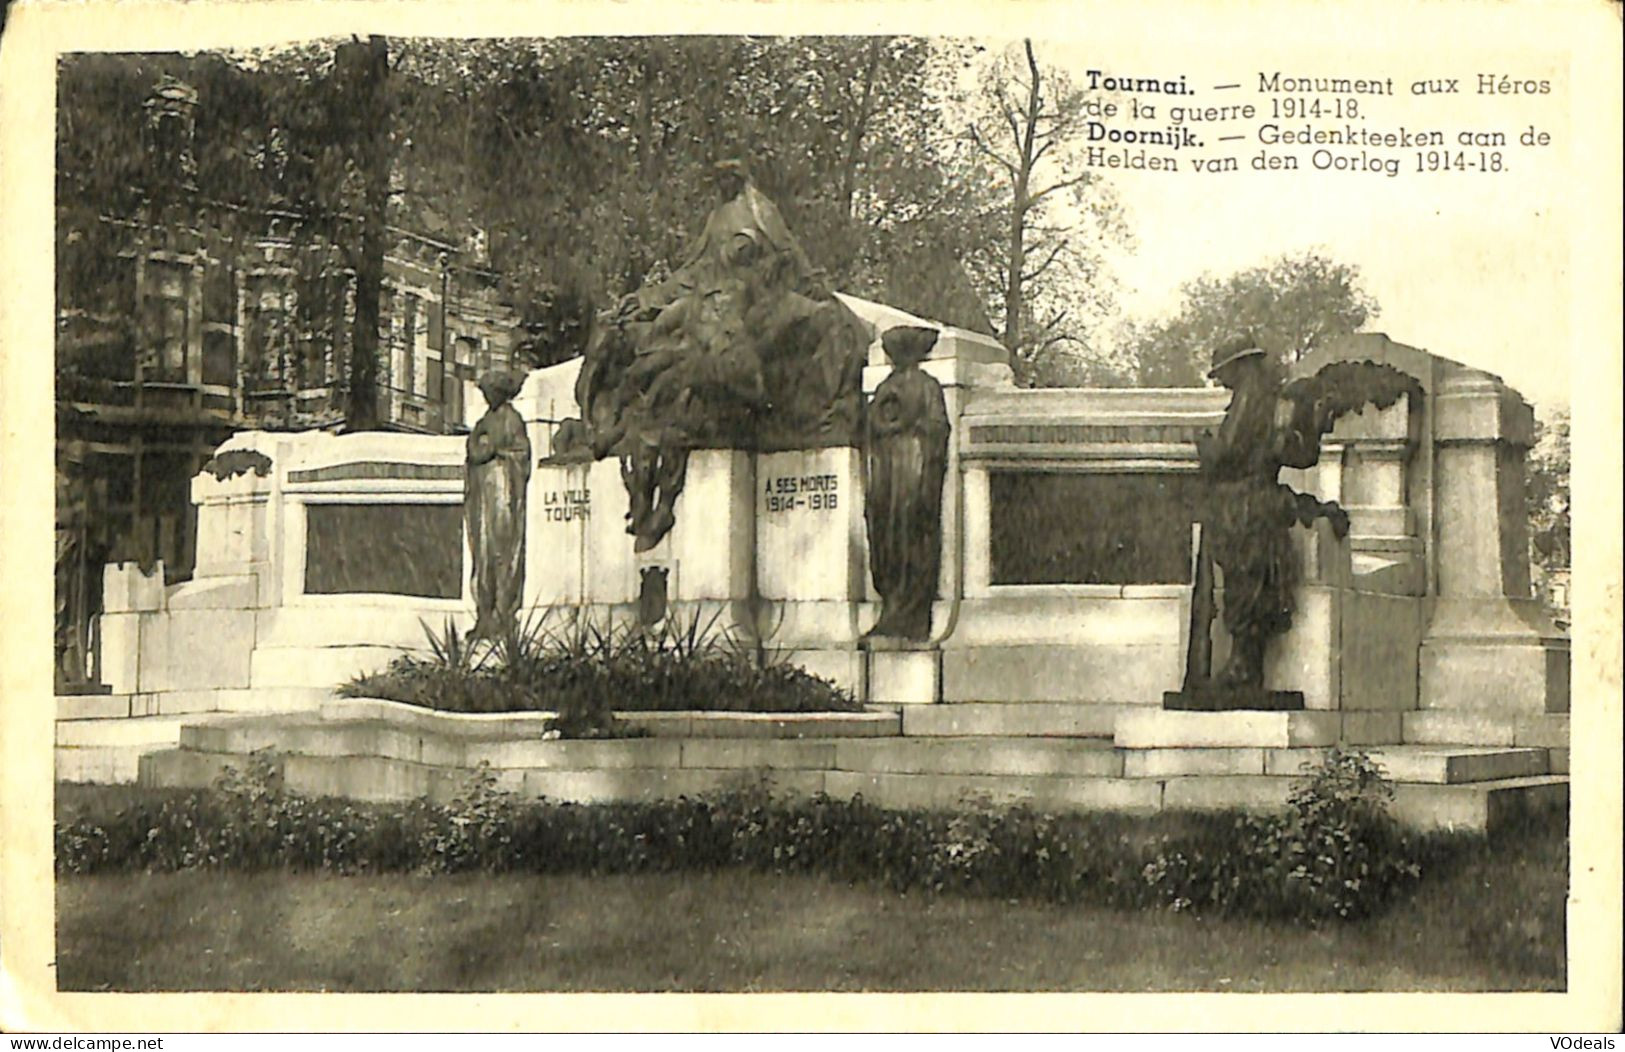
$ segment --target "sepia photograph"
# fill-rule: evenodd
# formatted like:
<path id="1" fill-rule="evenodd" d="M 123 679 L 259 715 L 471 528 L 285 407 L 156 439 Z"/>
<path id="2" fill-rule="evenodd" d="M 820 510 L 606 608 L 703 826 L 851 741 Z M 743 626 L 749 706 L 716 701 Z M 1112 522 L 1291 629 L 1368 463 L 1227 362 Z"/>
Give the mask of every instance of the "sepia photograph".
<path id="1" fill-rule="evenodd" d="M 28 737 L 50 784 L 31 785 L 45 958 L 22 963 L 50 995 L 182 993 L 1516 993 L 1553 995 L 1619 983 L 1619 959 L 1575 957 L 1577 902 L 1618 922 L 1619 715 L 1617 479 L 1602 473 L 1588 529 L 1571 527 L 1571 435 L 1592 383 L 1619 379 L 1618 343 L 1617 232 L 1585 240 L 1584 186 L 1617 197 L 1617 120 L 1596 148 L 1598 63 L 1571 33 L 1585 14 L 1617 44 L 1617 10 L 1553 4 L 1550 31 L 1426 42 L 1422 29 L 1479 22 L 1486 6 L 1462 1 L 1415 13 L 1415 33 L 1316 34 L 1307 4 L 1270 39 L 1259 7 L 1198 16 L 1211 35 L 1167 38 L 1100 5 L 934 19 L 864 18 L 531 28 L 374 18 L 165 46 L 66 42 L 35 62 L 43 243 L 6 273 L 31 270 L 30 335 L 50 327 L 27 423 L 54 472 L 54 499 L 11 478 L 7 582 L 38 577 L 37 630 L 6 645 L 40 675 L 5 688 L 53 744 Z M 53 568 L 18 557 L 19 501 L 53 520 Z M 1367 1016 L 1357 1029 L 1429 1029 L 1426 1014 Z M 1595 422 L 1573 434 L 1618 438 L 1617 389 Z M 8 770 L 7 836 L 24 792 Z"/>

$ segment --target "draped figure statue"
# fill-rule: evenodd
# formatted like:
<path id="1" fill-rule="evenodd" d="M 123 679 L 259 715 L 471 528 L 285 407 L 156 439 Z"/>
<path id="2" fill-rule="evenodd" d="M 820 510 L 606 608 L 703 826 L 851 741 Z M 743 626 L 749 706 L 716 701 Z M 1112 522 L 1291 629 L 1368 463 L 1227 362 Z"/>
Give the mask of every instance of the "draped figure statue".
<path id="1" fill-rule="evenodd" d="M 865 431 L 865 508 L 871 575 L 881 599 L 881 616 L 866 636 L 926 640 L 930 633 L 931 605 L 936 596 L 942 544 L 941 512 L 950 425 L 941 384 L 918 368 L 937 341 L 937 329 L 907 326 L 886 331 L 882 344 L 895 369 L 878 387 L 868 408 Z"/>
<path id="2" fill-rule="evenodd" d="M 465 488 L 465 522 L 472 558 L 472 581 L 476 612 L 473 637 L 496 638 L 515 626 L 522 593 L 525 556 L 525 514 L 526 488 L 531 468 L 531 448 L 523 420 L 510 401 L 520 391 L 521 378 L 502 371 L 480 378 L 479 386 L 489 406 L 468 437 Z"/>

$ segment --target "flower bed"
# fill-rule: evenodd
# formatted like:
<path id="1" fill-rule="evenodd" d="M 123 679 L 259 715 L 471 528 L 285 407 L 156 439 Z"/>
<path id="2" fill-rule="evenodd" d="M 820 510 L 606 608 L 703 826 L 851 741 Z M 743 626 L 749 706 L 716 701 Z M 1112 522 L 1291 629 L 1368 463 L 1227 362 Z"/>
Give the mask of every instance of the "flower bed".
<path id="1" fill-rule="evenodd" d="M 556 727 L 564 737 L 606 737 L 627 733 L 613 718 L 614 710 L 642 712 L 711 711 L 774 713 L 855 712 L 863 708 L 851 693 L 792 664 L 762 660 L 754 650 L 715 628 L 720 611 L 704 621 L 698 612 L 687 620 L 669 619 L 652 632 L 633 625 L 600 623 L 573 611 L 560 614 L 548 608 L 504 639 L 473 643 L 448 623 L 439 634 L 425 627 L 429 645 L 427 655 L 402 654 L 384 670 L 357 677 L 339 689 L 342 696 L 381 698 L 453 712 L 556 711 Z"/>

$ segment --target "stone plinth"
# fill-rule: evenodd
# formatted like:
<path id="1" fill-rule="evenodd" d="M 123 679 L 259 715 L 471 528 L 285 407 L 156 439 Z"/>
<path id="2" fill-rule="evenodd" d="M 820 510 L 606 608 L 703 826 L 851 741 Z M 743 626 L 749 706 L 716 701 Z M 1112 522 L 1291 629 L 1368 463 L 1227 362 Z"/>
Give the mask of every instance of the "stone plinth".
<path id="1" fill-rule="evenodd" d="M 584 522 L 581 578 L 582 600 L 591 603 L 629 603 L 637 600 L 638 578 L 632 538 L 626 531 L 629 502 L 616 459 L 594 462 L 586 470 L 586 495 L 590 509 Z M 576 475 L 567 473 L 562 480 L 569 483 Z M 537 554 L 544 560 L 548 557 L 544 550 Z"/>
<path id="2" fill-rule="evenodd" d="M 640 565 L 655 565 L 669 558 L 671 597 L 679 601 L 745 599 L 751 595 L 754 569 L 752 554 L 755 538 L 753 457 L 748 453 L 732 450 L 696 450 L 689 456 L 686 484 L 674 508 L 678 523 L 661 543 L 642 557 Z"/>
<path id="3" fill-rule="evenodd" d="M 1120 748 L 1289 748 L 1330 745 L 1339 741 L 1341 718 L 1339 713 L 1302 711 L 1296 712 L 1184 712 L 1149 709 L 1124 714 L 1118 717 L 1114 732 L 1114 743 Z"/>
<path id="4" fill-rule="evenodd" d="M 867 571 L 861 452 L 849 446 L 759 454 L 755 461 L 755 570 L 759 601 L 757 630 L 763 644 L 777 655 L 862 696 L 865 666 L 857 648 Z"/>
<path id="5" fill-rule="evenodd" d="M 1284 691 L 1245 687 L 1205 684 L 1186 690 L 1164 692 L 1163 709 L 1171 711 L 1213 712 L 1243 711 L 1298 711 L 1304 709 L 1304 697 L 1301 691 Z"/>
<path id="6" fill-rule="evenodd" d="M 851 601 L 862 599 L 866 562 L 861 453 L 850 446 L 763 454 L 756 457 L 755 498 L 756 575 L 760 597 L 770 600 L 818 601 L 822 600 Z"/>
<path id="7" fill-rule="evenodd" d="M 868 701 L 877 704 L 925 704 L 940 701 L 942 696 L 942 654 L 940 650 L 910 648 L 888 645 L 888 641 L 872 640 L 865 645 L 868 671 Z"/>
<path id="8" fill-rule="evenodd" d="M 565 465 L 538 465 L 533 468 L 527 492 L 526 565 L 523 600 L 526 607 L 580 604 L 587 599 L 590 573 L 587 553 L 596 517 L 606 517 L 616 502 L 602 490 L 606 484 L 619 488 L 619 478 L 605 479 L 597 463 Z M 616 581 L 615 592 L 624 593 L 624 582 Z M 625 526 L 611 518 L 610 526 Z"/>

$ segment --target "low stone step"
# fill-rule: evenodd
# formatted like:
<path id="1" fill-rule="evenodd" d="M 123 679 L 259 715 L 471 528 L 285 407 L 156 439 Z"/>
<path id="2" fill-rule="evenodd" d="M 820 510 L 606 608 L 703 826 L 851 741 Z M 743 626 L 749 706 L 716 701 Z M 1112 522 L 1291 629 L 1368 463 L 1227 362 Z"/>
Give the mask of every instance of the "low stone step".
<path id="1" fill-rule="evenodd" d="M 811 795 L 826 789 L 826 772 L 819 770 L 777 770 L 765 773 L 742 769 L 715 768 L 703 769 L 624 768 L 616 770 L 528 770 L 522 773 L 523 792 L 527 797 L 582 804 L 628 801 L 648 801 L 716 793 L 765 783 L 776 791 L 799 796 Z"/>
<path id="2" fill-rule="evenodd" d="M 1406 744 L 1430 744 L 1569 748 L 1569 714 L 1519 715 L 1489 710 L 1419 710 L 1403 713 L 1402 738 Z"/>
<path id="3" fill-rule="evenodd" d="M 1118 747 L 1133 749 L 1204 748 L 1270 748 L 1279 749 L 1334 744 L 1338 739 L 1341 727 L 1341 713 L 1328 711 L 1265 712 L 1261 711 L 1200 712 L 1151 709 L 1124 714 L 1115 726 L 1114 741 Z"/>
<path id="4" fill-rule="evenodd" d="M 55 767 L 54 776 L 57 782 L 113 784 L 130 783 L 136 781 L 140 757 L 152 747 L 138 746 L 57 746 L 54 751 Z"/>
<path id="5" fill-rule="evenodd" d="M 658 712 L 618 712 L 616 717 L 656 738 L 728 738 L 805 739 L 896 736 L 902 718 L 892 710 L 856 712 L 758 713 L 694 711 Z M 553 714 L 549 712 L 503 713 L 465 713 L 443 712 L 381 699 L 333 698 L 320 707 L 321 716 L 330 720 L 373 719 L 442 733 L 506 739 L 541 738 Z"/>
<path id="6" fill-rule="evenodd" d="M 59 695 L 54 698 L 56 720 L 71 720 L 117 718 L 126 718 L 137 713 L 132 712 L 132 696 L 128 694 L 106 694 L 102 695 Z"/>
<path id="7" fill-rule="evenodd" d="M 789 767 L 762 772 L 760 765 L 689 767 L 613 766 L 601 762 L 592 768 L 497 768 L 493 773 L 500 787 L 526 796 L 577 802 L 665 799 L 747 786 L 764 778 L 779 791 L 800 795 L 822 791 L 841 800 L 857 795 L 886 808 L 954 809 L 984 800 L 994 804 L 1021 803 L 1056 811 L 1278 810 L 1284 807 L 1294 780 L 1270 775 L 1230 775 L 1147 778 L 1015 774 L 911 773 Z M 1400 822 L 1412 828 L 1490 830 L 1520 814 L 1560 813 L 1568 801 L 1568 778 L 1538 776 L 1459 784 L 1396 784 L 1393 812 Z M 358 800 L 395 801 L 423 797 L 442 802 L 466 790 L 474 776 L 470 768 L 438 765 L 382 756 L 320 756 L 289 754 L 273 757 L 290 789 L 313 796 L 340 796 Z M 208 787 L 230 766 L 242 771 L 249 761 L 247 755 L 187 749 L 149 751 L 138 760 L 139 782 L 151 786 Z M 838 749 L 854 743 L 718 742 L 700 746 L 783 750 L 815 745 Z M 660 747 L 671 743 L 648 741 L 545 743 L 605 747 L 635 758 L 639 745 Z M 810 747 L 797 761 L 812 759 Z"/>
<path id="8" fill-rule="evenodd" d="M 901 717 L 890 712 L 826 713 L 616 712 L 619 719 L 656 737 L 691 738 L 747 738 L 780 739 L 860 738 L 896 736 L 899 732 Z"/>
<path id="9" fill-rule="evenodd" d="M 334 796 L 369 802 L 403 801 L 424 798 L 443 803 L 465 790 L 473 778 L 470 771 L 378 756 L 307 756 L 288 754 L 272 757 L 287 789 L 312 797 Z M 210 752 L 192 749 L 173 749 L 148 753 L 140 758 L 138 783 L 148 787 L 206 788 L 215 784 L 228 767 L 243 771 L 251 758 L 242 754 Z M 499 786 L 515 793 L 524 789 L 521 772 L 494 772 Z"/>
<path id="10" fill-rule="evenodd" d="M 1120 715 L 1143 710 L 1145 706 L 1126 705 L 1029 702 L 956 702 L 939 704 L 905 706 L 902 710 L 902 734 L 906 737 L 1109 737 Z"/>
<path id="11" fill-rule="evenodd" d="M 1400 746 L 1371 750 L 1369 754 L 1391 781 L 1405 783 L 1457 784 L 1548 774 L 1547 750 L 1539 748 L 1509 748 L 1458 746 Z"/>
<path id="12" fill-rule="evenodd" d="M 1024 803 L 1036 808 L 1063 811 L 1100 810 L 1149 814 L 1160 809 L 1162 785 L 1158 781 L 1099 777 L 1066 777 L 1019 775 L 966 775 L 883 773 L 831 771 L 824 775 L 824 791 L 833 798 L 846 799 L 859 794 L 867 801 L 886 808 L 919 808 L 931 810 L 951 810 L 984 800 L 995 805 Z"/>
<path id="13" fill-rule="evenodd" d="M 1273 772 L 1267 769 L 1266 758 L 1271 753 L 1301 753 L 1308 750 L 1269 750 L 1261 748 L 1153 748 L 1149 749 L 1121 749 L 1124 776 L 1135 778 L 1170 778 L 1196 776 L 1251 775 L 1261 776 Z"/>
<path id="14" fill-rule="evenodd" d="M 902 738 L 880 741 L 845 741 L 835 745 L 833 767 L 844 771 L 911 774 L 1060 776 L 1117 778 L 1123 776 L 1123 759 L 1106 738 L 1078 738 L 1056 739 L 1028 737 L 955 738 Z"/>
<path id="15" fill-rule="evenodd" d="M 1568 805 L 1569 779 L 1557 776 L 1535 776 L 1459 784 L 1396 783 L 1391 812 L 1400 824 L 1419 831 L 1447 829 L 1484 832 L 1492 830 L 1519 815 L 1549 813 L 1555 817 Z M 1290 779 L 1266 776 L 1173 777 L 1163 783 L 1162 807 L 1166 810 L 1203 811 L 1235 809 L 1262 812 L 1284 809 L 1293 783 Z"/>
<path id="16" fill-rule="evenodd" d="M 1530 815 L 1549 815 L 1554 822 L 1559 820 L 1569 803 L 1569 780 L 1566 776 L 1544 775 L 1451 785 L 1396 784 L 1392 812 L 1403 825 L 1422 830 L 1451 829 L 1474 831 L 1491 831 L 1512 820 Z"/>
<path id="17" fill-rule="evenodd" d="M 208 717 L 188 716 L 151 716 L 119 719 L 98 718 L 77 720 L 58 720 L 55 726 L 55 741 L 57 745 L 86 747 L 103 746 L 143 746 L 174 745 L 179 743 L 182 727 Z"/>

